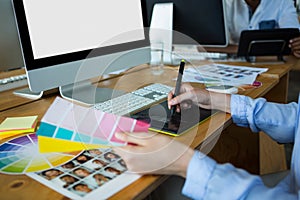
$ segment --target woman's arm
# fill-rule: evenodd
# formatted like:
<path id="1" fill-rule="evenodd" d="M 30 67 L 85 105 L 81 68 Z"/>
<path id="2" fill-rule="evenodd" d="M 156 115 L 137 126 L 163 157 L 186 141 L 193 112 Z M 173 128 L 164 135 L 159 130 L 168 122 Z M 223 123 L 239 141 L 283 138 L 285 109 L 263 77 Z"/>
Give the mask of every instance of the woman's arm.
<path id="1" fill-rule="evenodd" d="M 215 161 L 199 152 L 196 152 L 190 162 L 187 171 L 186 180 L 182 192 L 185 195 L 193 199 L 203 199 L 207 200 L 224 199 L 249 199 L 253 200 L 262 199 L 270 199 L 274 200 L 289 199 L 298 199 L 296 194 L 291 193 L 280 184 L 273 188 L 266 187 L 259 176 L 250 174 L 245 170 L 236 168 L 230 164 L 217 164 Z"/>
<path id="2" fill-rule="evenodd" d="M 262 98 L 255 99 L 255 100 L 249 97 L 238 95 L 232 95 L 231 100 L 231 112 L 233 120 L 237 125 L 246 127 L 250 127 L 253 132 L 263 131 L 275 140 L 283 143 L 290 142 L 294 142 L 294 134 L 296 122 L 297 112 L 297 103 L 283 104 L 275 103 L 271 103 Z"/>
<path id="3" fill-rule="evenodd" d="M 203 108 L 210 109 L 217 109 L 231 114 L 234 122 L 235 123 L 240 126 L 246 127 L 250 127 L 253 132 L 263 131 L 275 140 L 279 142 L 294 142 L 294 133 L 297 114 L 297 103 L 283 104 L 267 102 L 264 98 L 255 99 L 255 100 L 249 97 L 240 95 L 232 95 L 210 92 L 204 89 L 196 88 L 184 83 L 181 88 L 181 94 L 173 99 L 173 92 L 169 93 L 168 98 L 168 104 L 169 108 L 172 106 L 177 106 L 177 111 L 180 111 L 181 107 L 187 107 L 191 102 Z"/>
<path id="4" fill-rule="evenodd" d="M 142 133 L 120 133 L 116 136 L 129 144 L 123 147 L 115 147 L 114 149 L 125 161 L 129 171 L 141 174 L 165 174 L 181 176 L 187 178 L 182 191 L 184 195 L 188 196 L 193 199 L 206 199 L 204 200 L 226 199 L 297 199 L 297 196 L 286 191 L 283 187 L 279 185 L 274 188 L 267 188 L 263 183 L 259 176 L 252 175 L 244 170 L 236 168 L 230 164 L 218 164 L 212 159 L 200 152 L 192 150 L 191 148 L 177 141 L 173 138 L 162 134 Z"/>

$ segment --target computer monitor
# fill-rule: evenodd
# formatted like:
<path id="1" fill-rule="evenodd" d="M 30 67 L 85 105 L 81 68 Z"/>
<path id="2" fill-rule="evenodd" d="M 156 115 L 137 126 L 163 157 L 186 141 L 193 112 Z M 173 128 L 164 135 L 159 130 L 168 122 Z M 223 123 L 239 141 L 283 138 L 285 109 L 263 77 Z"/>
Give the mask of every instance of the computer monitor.
<path id="1" fill-rule="evenodd" d="M 14 14 L 11 2 L 11 0 L 1 0 L 0 3 L 0 71 L 6 71 L 14 69 L 23 67 L 24 65 L 18 35 L 16 25 L 14 18 Z"/>
<path id="2" fill-rule="evenodd" d="M 147 20 L 147 26 L 150 26 L 152 15 L 154 5 L 160 3 L 173 3 L 173 44 L 178 45 L 195 45 L 195 42 L 202 46 L 207 47 L 226 47 L 228 43 L 226 26 L 225 13 L 223 5 L 223 0 L 186 0 L 188 1 L 180 0 L 143 0 L 143 5 L 147 8 L 145 9 Z M 189 37 L 182 37 L 182 33 L 183 34 Z"/>
<path id="3" fill-rule="evenodd" d="M 112 97 L 109 89 L 102 88 L 96 91 L 87 89 L 85 83 L 81 85 L 81 82 L 101 75 L 146 63 L 150 60 L 149 40 L 144 28 L 142 8 L 140 0 L 123 1 L 115 0 L 91 0 L 87 1 L 79 0 L 45 0 L 41 1 L 31 0 L 12 0 L 14 7 L 24 60 L 30 88 L 32 91 L 37 92 L 59 87 L 63 96 L 72 98 L 76 95 L 76 100 L 88 103 L 97 103 L 94 101 L 103 101 Z M 74 85 L 85 89 L 78 89 L 74 95 Z"/>

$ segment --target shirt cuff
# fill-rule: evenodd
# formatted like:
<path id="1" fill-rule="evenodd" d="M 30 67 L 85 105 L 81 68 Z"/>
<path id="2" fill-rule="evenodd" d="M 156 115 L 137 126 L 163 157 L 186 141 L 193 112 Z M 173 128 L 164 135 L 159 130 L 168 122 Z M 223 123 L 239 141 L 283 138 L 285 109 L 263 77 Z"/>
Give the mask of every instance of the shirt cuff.
<path id="1" fill-rule="evenodd" d="M 240 95 L 232 95 L 231 98 L 231 115 L 234 123 L 238 124 L 237 125 L 246 127 L 249 126 L 247 118 L 247 109 L 249 106 L 249 97 L 244 96 Z"/>
<path id="2" fill-rule="evenodd" d="M 196 150 L 188 166 L 186 179 L 182 192 L 184 195 L 189 197 L 193 199 L 202 199 L 205 195 L 207 189 L 207 185 L 209 180 L 211 177 L 216 166 L 216 162 L 207 156 Z"/>

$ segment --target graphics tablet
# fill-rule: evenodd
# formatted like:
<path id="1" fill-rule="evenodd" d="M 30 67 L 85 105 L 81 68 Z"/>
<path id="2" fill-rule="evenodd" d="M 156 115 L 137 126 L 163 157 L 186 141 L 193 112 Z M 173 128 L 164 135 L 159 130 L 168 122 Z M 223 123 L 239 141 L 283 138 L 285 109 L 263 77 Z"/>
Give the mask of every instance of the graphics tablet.
<path id="1" fill-rule="evenodd" d="M 177 136 L 196 126 L 197 125 L 207 119 L 212 115 L 218 111 L 208 110 L 200 108 L 196 105 L 192 104 L 190 108 L 186 109 L 182 109 L 180 113 L 176 113 L 171 116 L 171 112 L 167 106 L 167 101 L 155 105 L 147 109 L 132 115 L 131 117 L 151 124 L 149 130 L 150 130 L 170 135 Z"/>

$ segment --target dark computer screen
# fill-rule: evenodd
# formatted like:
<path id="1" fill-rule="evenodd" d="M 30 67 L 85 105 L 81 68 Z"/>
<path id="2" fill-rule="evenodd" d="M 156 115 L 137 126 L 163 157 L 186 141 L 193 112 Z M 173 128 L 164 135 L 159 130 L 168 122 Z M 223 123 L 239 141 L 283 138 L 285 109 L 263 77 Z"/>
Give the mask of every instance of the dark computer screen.
<path id="1" fill-rule="evenodd" d="M 146 12 L 147 21 L 147 25 L 150 26 L 151 19 L 153 7 L 156 3 L 173 3 L 173 29 L 181 34 L 173 34 L 173 44 L 189 44 L 191 41 L 180 36 L 184 34 L 188 36 L 194 40 L 201 45 L 206 46 L 227 46 L 226 25 L 224 16 L 223 4 L 223 0 L 142 0 L 144 8 L 144 12 Z"/>

